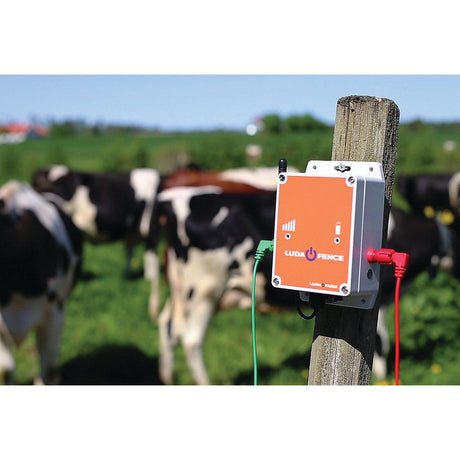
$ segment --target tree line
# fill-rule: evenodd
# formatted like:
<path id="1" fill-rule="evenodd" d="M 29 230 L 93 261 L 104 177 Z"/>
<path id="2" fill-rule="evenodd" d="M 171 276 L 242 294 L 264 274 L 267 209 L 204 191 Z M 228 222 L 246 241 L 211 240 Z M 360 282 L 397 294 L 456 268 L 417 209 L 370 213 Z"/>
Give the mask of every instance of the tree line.
<path id="1" fill-rule="evenodd" d="M 327 130 L 330 126 L 309 114 L 297 115 L 291 115 L 285 118 L 273 113 L 264 115 L 261 119 L 264 131 L 274 134 L 284 132 L 299 132 L 322 131 Z"/>

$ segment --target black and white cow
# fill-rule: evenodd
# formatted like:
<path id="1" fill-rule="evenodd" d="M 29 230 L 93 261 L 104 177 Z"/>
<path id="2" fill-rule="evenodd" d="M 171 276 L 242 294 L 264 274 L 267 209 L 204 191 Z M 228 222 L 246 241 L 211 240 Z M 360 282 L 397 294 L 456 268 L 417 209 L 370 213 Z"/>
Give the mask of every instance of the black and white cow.
<path id="1" fill-rule="evenodd" d="M 170 295 L 159 317 L 160 357 L 160 377 L 164 383 L 171 384 L 173 380 L 173 366 L 174 346 L 181 340 L 190 370 L 196 383 L 205 385 L 209 382 L 202 356 L 202 348 L 208 325 L 219 303 L 224 303 L 224 308 L 235 302 L 246 305 L 248 289 L 250 293 L 253 262 L 251 257 L 259 240 L 270 237 L 273 229 L 263 224 L 267 216 L 273 228 L 274 195 L 221 194 L 220 187 L 209 186 L 205 187 L 175 187 L 160 193 L 159 198 L 164 207 L 163 211 L 167 218 L 166 231 L 168 241 L 167 258 L 167 277 L 170 288 Z M 261 276 L 257 280 L 258 298 L 262 299 L 263 280 Z"/>
<path id="2" fill-rule="evenodd" d="M 439 174 L 401 175 L 397 178 L 398 189 L 402 196 L 409 204 L 412 211 L 417 214 L 424 214 L 441 222 L 449 228 L 451 235 L 451 249 L 447 255 L 439 260 L 439 265 L 446 267 L 452 270 L 455 277 L 460 277 L 460 260 L 454 254 L 460 254 L 460 172 L 455 173 Z"/>
<path id="3" fill-rule="evenodd" d="M 251 304 L 252 272 L 254 260 L 253 256 L 260 240 L 273 238 L 275 207 L 275 194 L 223 194 L 218 186 L 202 187 L 177 187 L 161 192 L 159 198 L 167 219 L 168 258 L 167 275 L 171 293 L 159 317 L 160 357 L 160 377 L 165 384 L 173 383 L 174 346 L 180 341 L 184 349 L 188 365 L 196 383 L 206 385 L 209 381 L 202 355 L 203 343 L 210 320 L 215 311 L 237 305 L 242 308 L 249 308 Z M 406 276 L 407 281 L 430 265 L 432 255 L 443 252 L 443 239 L 438 225 L 433 221 L 420 216 L 415 217 L 396 209 L 392 213 L 389 225 L 389 236 L 388 247 L 411 254 L 411 264 Z M 273 288 L 270 283 L 271 263 L 271 253 L 259 265 L 260 272 L 256 280 L 257 309 L 267 310 L 270 305 L 295 305 L 298 293 L 291 291 Z M 383 314 L 378 326 L 379 338 L 376 345 L 374 372 L 379 379 L 386 375 L 386 355 L 389 345 Z M 390 269 L 383 272 L 384 293 L 389 301 L 394 297 L 394 277 Z"/>
<path id="4" fill-rule="evenodd" d="M 35 331 L 40 363 L 40 373 L 35 382 L 56 383 L 58 355 L 64 318 L 64 306 L 80 272 L 83 236 L 68 217 L 55 206 L 33 190 L 29 185 L 15 181 L 9 181 L 0 188 L 0 374 L 6 382 L 11 382 L 15 366 L 14 360 L 10 350 L 11 345 L 19 346 L 30 332 Z"/>
<path id="5" fill-rule="evenodd" d="M 430 207 L 436 210 L 444 210 L 448 209 L 455 213 L 460 213 L 460 172 L 455 173 L 437 174 L 399 175 L 397 179 L 397 186 L 399 191 L 408 203 L 413 211 L 420 214 L 424 213 L 426 207 Z"/>
<path id="6" fill-rule="evenodd" d="M 134 246 L 148 238 L 158 238 L 158 228 L 152 228 L 151 222 L 159 222 L 155 215 L 157 207 L 156 198 L 161 182 L 160 174 L 156 170 L 145 168 L 134 169 L 129 172 L 86 172 L 74 171 L 63 165 L 57 165 L 47 169 L 43 169 L 35 172 L 32 179 L 32 185 L 36 190 L 57 203 L 65 213 L 71 217 L 74 223 L 85 235 L 88 241 L 96 244 L 121 240 L 125 243 L 127 258 L 124 276 L 129 276 L 131 260 Z M 158 292 L 159 269 L 157 253 L 151 249 L 144 252 L 144 277 L 152 283 L 152 292 Z M 158 297 L 151 297 L 149 307 L 152 316 L 158 309 Z"/>

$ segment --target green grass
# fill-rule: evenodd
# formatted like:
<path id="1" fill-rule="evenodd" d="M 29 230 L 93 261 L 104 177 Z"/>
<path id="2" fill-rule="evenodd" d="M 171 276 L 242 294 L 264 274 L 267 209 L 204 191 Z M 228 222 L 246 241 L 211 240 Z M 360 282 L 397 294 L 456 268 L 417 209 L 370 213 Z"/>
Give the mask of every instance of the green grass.
<path id="1" fill-rule="evenodd" d="M 85 246 L 84 278 L 76 287 L 67 304 L 60 359 L 64 384 L 159 384 L 158 371 L 158 329 L 150 320 L 147 309 L 149 283 L 142 278 L 123 279 L 124 248 L 120 243 L 104 246 Z M 305 374 L 307 353 L 311 345 L 312 327 L 292 311 L 282 313 L 258 315 L 258 347 L 260 384 L 306 384 Z M 211 381 L 215 384 L 251 384 L 253 379 L 250 310 L 235 310 L 217 313 L 212 320 L 204 349 L 204 355 Z M 33 338 L 31 335 L 19 349 L 14 349 L 14 355 L 17 363 L 16 378 L 18 384 L 30 384 L 37 371 L 37 356 Z M 193 384 L 182 349 L 177 346 L 176 356 L 175 383 L 187 385 Z M 162 297 L 167 296 L 166 285 L 162 284 Z M 140 260 L 143 252 L 139 247 L 136 256 Z"/>
<path id="2" fill-rule="evenodd" d="M 158 369 L 158 329 L 149 319 L 147 309 L 149 285 L 143 278 L 123 279 L 124 249 L 120 243 L 104 246 L 85 246 L 84 278 L 76 287 L 67 305 L 60 360 L 64 384 L 159 384 Z M 401 301 L 401 382 L 408 385 L 457 385 L 460 381 L 460 358 L 454 346 L 460 330 L 460 315 L 454 312 L 459 307 L 448 299 L 438 299 L 438 304 L 433 305 L 433 296 L 443 292 L 459 291 L 458 283 L 443 273 L 431 282 L 422 274 Z M 312 342 L 314 322 L 303 320 L 294 310 L 257 315 L 257 337 L 259 385 L 303 385 L 307 383 L 309 358 Z M 204 357 L 212 384 L 219 385 L 252 385 L 253 378 L 250 311 L 234 309 L 216 314 L 212 320 L 204 346 Z M 17 366 L 17 384 L 30 384 L 37 370 L 37 355 L 32 335 L 20 348 L 14 350 Z M 175 360 L 175 383 L 182 385 L 193 384 L 182 348 L 177 346 Z M 391 383 L 393 378 L 393 348 L 390 354 L 389 377 L 385 383 Z M 391 337 L 393 337 L 393 316 L 390 308 L 387 320 Z M 445 315 L 429 314 L 433 306 Z M 136 255 L 139 265 L 143 251 L 139 247 Z M 162 284 L 162 299 L 167 295 L 166 285 Z M 423 333 L 432 339 L 424 339 Z M 421 291 L 420 286 L 429 286 Z M 450 301 L 450 306 L 442 304 Z"/>
<path id="3" fill-rule="evenodd" d="M 146 310 L 150 284 L 141 277 L 127 280 L 123 278 L 124 248 L 120 243 L 104 246 L 85 246 L 84 278 L 76 287 L 67 305 L 60 360 L 64 384 L 159 384 L 158 369 L 158 327 L 151 323 Z M 460 381 L 460 358 L 454 346 L 460 330 L 460 315 L 454 313 L 457 305 L 434 305 L 432 297 L 447 290 L 457 295 L 458 285 L 450 276 L 442 274 L 430 281 L 422 274 L 401 301 L 401 382 L 407 385 L 457 385 Z M 304 321 L 293 309 L 281 312 L 257 315 L 257 338 L 259 385 L 306 385 L 308 377 L 308 366 L 313 335 L 314 321 Z M 250 310 L 233 310 L 217 313 L 211 322 L 203 351 L 211 382 L 217 385 L 252 385 L 253 378 Z M 37 370 L 37 354 L 32 336 L 18 349 L 14 349 L 17 366 L 17 384 L 30 384 Z M 181 347 L 176 348 L 175 383 L 182 385 L 193 384 Z M 390 354 L 390 367 L 387 381 L 374 383 L 391 383 L 393 378 L 393 349 Z M 387 320 L 391 337 L 393 337 L 393 316 L 390 308 Z M 445 314 L 430 315 L 429 310 L 434 307 Z M 138 248 L 136 255 L 139 265 L 142 257 L 142 249 Z M 166 285 L 162 284 L 162 299 L 167 295 Z M 431 341 L 422 338 L 423 334 L 430 336 Z M 429 286 L 421 291 L 421 286 Z"/>

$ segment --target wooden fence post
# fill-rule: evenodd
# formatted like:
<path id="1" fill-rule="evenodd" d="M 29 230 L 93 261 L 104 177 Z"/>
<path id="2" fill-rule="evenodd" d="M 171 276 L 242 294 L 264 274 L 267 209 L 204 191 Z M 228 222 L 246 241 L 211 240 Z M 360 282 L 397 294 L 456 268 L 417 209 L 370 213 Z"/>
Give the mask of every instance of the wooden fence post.
<path id="1" fill-rule="evenodd" d="M 372 310 L 364 310 L 347 307 L 326 305 L 318 311 L 315 322 L 315 327 L 311 355 L 308 385 L 368 385 L 370 382 L 375 341 L 378 309 L 377 304 Z M 382 163 L 385 177 L 385 209 L 382 248 L 385 245 L 395 166 L 399 117 L 399 109 L 393 101 L 384 98 L 365 96 L 350 96 L 338 99 L 331 160 L 373 161 Z"/>

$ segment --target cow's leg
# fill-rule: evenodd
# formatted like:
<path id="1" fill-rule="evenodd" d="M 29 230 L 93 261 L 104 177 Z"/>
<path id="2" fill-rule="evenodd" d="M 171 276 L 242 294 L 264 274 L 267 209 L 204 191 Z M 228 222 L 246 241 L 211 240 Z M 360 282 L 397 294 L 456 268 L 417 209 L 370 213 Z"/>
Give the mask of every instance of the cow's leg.
<path id="1" fill-rule="evenodd" d="M 159 259 L 157 254 L 152 250 L 147 250 L 144 255 L 144 278 L 149 281 L 150 281 L 151 285 L 149 300 L 149 315 L 152 320 L 155 324 L 158 318 L 160 304 L 159 285 L 159 280 L 160 276 L 159 271 Z"/>
<path id="2" fill-rule="evenodd" d="M 184 267 L 183 277 L 184 281 L 184 288 L 182 292 L 182 298 L 184 309 L 184 326 L 181 332 L 181 338 L 186 357 L 187 363 L 196 384 L 205 385 L 210 384 L 203 358 L 203 346 L 206 334 L 210 321 L 227 285 L 228 279 L 228 273 L 227 264 L 229 260 L 227 249 L 216 251 L 203 252 L 199 251 L 189 251 L 189 261 Z"/>
<path id="3" fill-rule="evenodd" d="M 189 258 L 183 269 L 182 277 L 184 281 L 184 287 L 181 293 L 185 316 L 184 328 L 181 332 L 181 337 L 188 365 L 196 384 L 210 384 L 202 353 L 206 332 L 217 305 L 228 286 L 229 278 L 229 264 L 239 252 L 244 253 L 251 241 L 248 239 L 233 249 L 231 255 L 227 248 L 208 251 L 201 251 L 197 249 L 190 249 L 188 254 Z"/>
<path id="4" fill-rule="evenodd" d="M 185 309 L 183 293 L 184 292 L 183 285 L 184 280 L 183 267 L 183 262 L 178 260 L 173 249 L 169 247 L 168 254 L 167 277 L 170 289 L 170 295 L 158 320 L 160 345 L 160 355 L 159 359 L 160 375 L 161 381 L 166 384 L 173 384 L 174 353 L 174 349 L 184 329 L 185 319 Z"/>
<path id="5" fill-rule="evenodd" d="M 13 383 L 15 364 L 14 359 L 10 350 L 9 345 L 11 341 L 8 331 L 1 317 L 0 318 L 0 383 L 8 384 Z"/>
<path id="6" fill-rule="evenodd" d="M 381 305 L 379 309 L 378 316 L 375 351 L 374 354 L 372 372 L 377 380 L 385 380 L 387 373 L 387 358 L 390 346 L 389 337 L 386 325 L 386 305 Z"/>
<path id="7" fill-rule="evenodd" d="M 188 366 L 197 385 L 207 385 L 210 383 L 203 358 L 203 345 L 208 327 L 214 311 L 215 302 L 210 299 L 204 299 L 198 302 L 190 302 L 188 312 L 184 333 L 182 335 L 182 342 L 184 349 Z"/>
<path id="8" fill-rule="evenodd" d="M 125 244 L 125 263 L 124 276 L 125 278 L 129 278 L 132 272 L 131 267 L 134 251 L 134 245 L 131 241 L 126 241 Z"/>
<path id="9" fill-rule="evenodd" d="M 174 360 L 174 348 L 177 343 L 177 338 L 175 338 L 172 326 L 172 304 L 169 297 L 158 319 L 159 335 L 159 369 L 160 379 L 164 384 L 171 385 L 173 382 Z"/>
<path id="10" fill-rule="evenodd" d="M 57 368 L 63 323 L 64 323 L 64 312 L 63 308 L 53 307 L 46 322 L 37 328 L 36 333 L 36 340 L 40 361 L 40 377 L 35 380 L 34 384 L 56 384 L 59 380 L 59 376 Z"/>
<path id="11" fill-rule="evenodd" d="M 188 265 L 182 260 L 177 258 L 173 249 L 169 247 L 168 252 L 167 277 L 170 290 L 170 299 L 172 306 L 172 311 L 171 328 L 173 336 L 180 337 L 184 331 L 186 315 L 186 305 L 188 301 L 187 296 L 186 298 L 187 286 L 191 279 Z"/>

